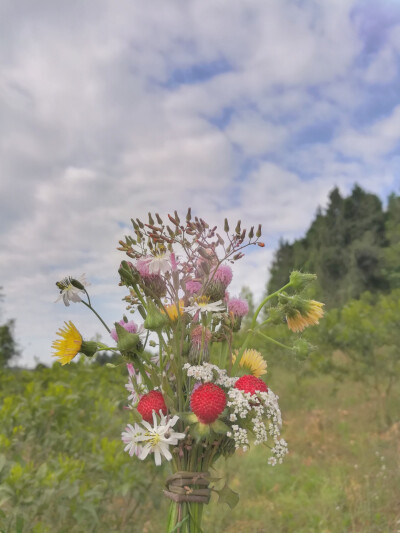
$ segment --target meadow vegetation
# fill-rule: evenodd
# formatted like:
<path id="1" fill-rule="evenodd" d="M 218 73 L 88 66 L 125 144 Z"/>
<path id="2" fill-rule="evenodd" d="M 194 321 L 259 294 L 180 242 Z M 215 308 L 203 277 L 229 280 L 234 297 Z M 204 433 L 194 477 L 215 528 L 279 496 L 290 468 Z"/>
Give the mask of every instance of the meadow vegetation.
<path id="1" fill-rule="evenodd" d="M 158 481 L 160 473 L 150 462 L 143 463 L 123 452 L 120 434 L 130 415 L 124 408 L 126 400 L 124 385 L 126 378 L 121 370 L 82 362 L 62 368 L 57 363 L 51 368 L 39 368 L 33 371 L 3 370 L 0 374 L 0 531 L 8 533 L 79 533 L 83 532 L 116 533 L 140 532 L 155 533 L 162 531 L 168 503 L 162 495 Z M 267 466 L 263 447 L 232 457 L 228 471 L 223 460 L 218 463 L 215 476 L 228 477 L 232 489 L 240 493 L 240 502 L 232 512 L 225 504 L 216 504 L 218 497 L 206 508 L 204 528 L 207 533 L 228 532 L 326 532 L 389 532 L 400 530 L 400 502 L 398 496 L 400 481 L 400 424 L 398 420 L 383 430 L 380 425 L 379 407 L 374 390 L 363 383 L 337 380 L 328 375 L 300 375 L 298 369 L 274 363 L 269 372 L 269 386 L 280 395 L 286 436 L 291 452 L 284 464 L 276 467 Z M 400 410 L 400 390 L 397 382 L 390 403 L 394 413 Z"/>
<path id="2" fill-rule="evenodd" d="M 342 198 L 337 190 L 332 191 L 326 212 L 319 212 L 305 237 L 291 244 L 282 242 L 276 254 L 267 291 L 271 292 L 286 282 L 292 269 L 318 273 L 318 282 L 309 296 L 327 302 L 327 314 L 320 326 L 306 331 L 301 338 L 316 347 L 307 358 L 304 353 L 292 354 L 259 338 L 253 346 L 262 352 L 268 362 L 267 384 L 279 396 L 284 424 L 284 438 L 288 441 L 290 453 L 282 465 L 272 467 L 267 464 L 265 450 L 261 445 L 231 457 L 228 468 L 220 459 L 214 474 L 217 489 L 228 479 L 231 488 L 240 494 L 240 502 L 233 510 L 218 502 L 217 494 L 204 513 L 204 533 L 400 533 L 400 386 L 398 378 L 400 369 L 400 197 L 391 196 L 385 210 L 378 198 L 356 187 L 348 198 Z M 34 371 L 6 367 L 16 350 L 11 323 L 5 323 L 0 338 L 0 533 L 159 533 L 164 527 L 168 504 L 160 487 L 160 476 L 167 476 L 168 464 L 156 468 L 150 461 L 142 462 L 124 452 L 120 436 L 128 420 L 125 364 L 112 369 L 105 366 L 108 356 L 104 353 L 95 363 L 84 359 L 62 368 L 57 362 L 50 369 L 40 364 Z M 289 340 L 286 324 L 273 324 L 274 337 L 285 343 Z M 253 296 L 245 289 L 251 309 Z"/>

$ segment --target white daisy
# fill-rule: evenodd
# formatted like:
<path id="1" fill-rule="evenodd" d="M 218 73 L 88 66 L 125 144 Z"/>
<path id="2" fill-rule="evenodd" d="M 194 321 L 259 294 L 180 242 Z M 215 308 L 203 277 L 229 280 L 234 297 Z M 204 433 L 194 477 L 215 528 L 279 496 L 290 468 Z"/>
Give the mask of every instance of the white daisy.
<path id="1" fill-rule="evenodd" d="M 86 281 L 85 274 L 83 274 L 77 278 L 70 277 L 66 277 L 62 280 L 55 283 L 60 290 L 60 296 L 57 298 L 56 303 L 62 299 L 65 305 L 70 306 L 69 302 L 71 301 L 76 303 L 82 301 L 78 293 L 86 293 L 82 288 L 79 288 L 71 282 L 76 281 L 84 287 L 90 284 Z"/>
<path id="2" fill-rule="evenodd" d="M 192 306 L 185 307 L 183 310 L 191 314 L 213 312 L 222 312 L 226 310 L 225 304 L 220 300 L 210 303 L 208 302 L 208 298 L 203 296 L 204 297 L 197 298 Z"/>
<path id="3" fill-rule="evenodd" d="M 140 373 L 136 373 L 134 368 L 132 364 L 128 362 L 127 367 L 129 375 L 128 380 L 129 380 L 125 387 L 130 394 L 127 400 L 132 402 L 132 404 L 136 404 L 139 400 L 140 396 L 148 392 L 147 387 L 143 384 L 143 379 Z"/>
<path id="4" fill-rule="evenodd" d="M 156 275 L 164 274 L 169 271 L 170 271 L 172 267 L 171 262 L 171 255 L 170 251 L 165 253 L 161 253 L 153 257 L 148 264 L 149 274 Z"/>
<path id="5" fill-rule="evenodd" d="M 141 448 L 138 444 L 138 438 L 145 430 L 137 424 L 134 425 L 128 424 L 125 429 L 121 436 L 122 440 L 126 445 L 124 451 L 128 451 L 130 456 L 137 455 L 137 456 L 141 453 Z"/>
<path id="6" fill-rule="evenodd" d="M 157 465 L 161 465 L 162 457 L 163 455 L 168 461 L 172 459 L 172 455 L 169 449 L 170 444 L 174 446 L 178 444 L 178 440 L 185 438 L 185 433 L 179 433 L 172 430 L 171 429 L 176 423 L 180 417 L 176 416 L 169 418 L 163 415 L 160 409 L 160 423 L 158 425 L 157 416 L 153 410 L 153 427 L 147 422 L 143 420 L 142 424 L 145 428 L 142 433 L 137 436 L 136 441 L 141 443 L 141 449 L 138 456 L 140 460 L 144 460 L 150 452 L 154 453 L 155 463 Z"/>

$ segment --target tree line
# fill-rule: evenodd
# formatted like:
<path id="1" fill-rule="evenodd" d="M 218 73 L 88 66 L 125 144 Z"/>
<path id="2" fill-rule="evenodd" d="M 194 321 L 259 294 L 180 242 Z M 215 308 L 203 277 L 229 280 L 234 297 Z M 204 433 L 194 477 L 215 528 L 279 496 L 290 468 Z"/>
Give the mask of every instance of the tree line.
<path id="1" fill-rule="evenodd" d="M 357 184 L 348 197 L 343 197 L 337 187 L 330 192 L 328 205 L 325 210 L 318 209 L 316 216 L 304 237 L 296 240 L 292 243 L 282 240 L 276 253 L 271 268 L 267 289 L 270 294 L 286 283 L 292 270 L 317 273 L 318 279 L 312 296 L 325 302 L 328 308 L 339 307 L 350 300 L 359 298 L 363 292 L 386 293 L 396 288 L 400 288 L 400 197 L 393 194 L 389 196 L 386 209 L 380 199 L 374 194 L 365 191 Z"/>

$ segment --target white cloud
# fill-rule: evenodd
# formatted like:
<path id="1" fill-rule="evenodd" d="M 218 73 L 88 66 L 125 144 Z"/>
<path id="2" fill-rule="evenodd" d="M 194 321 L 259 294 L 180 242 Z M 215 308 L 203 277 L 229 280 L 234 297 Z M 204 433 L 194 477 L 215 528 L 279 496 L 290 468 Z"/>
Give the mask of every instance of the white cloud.
<path id="1" fill-rule="evenodd" d="M 226 216 L 251 224 L 263 223 L 267 244 L 280 236 L 298 236 L 306 229 L 318 205 L 325 203 L 327 193 L 336 183 L 347 191 L 355 179 L 379 192 L 394 183 L 395 162 L 381 158 L 396 145 L 400 109 L 361 130 L 351 122 L 352 111 L 369 96 L 360 89 L 366 78 L 377 77 L 390 59 L 378 56 L 368 72 L 354 71 L 354 63 L 362 52 L 363 42 L 352 22 L 352 11 L 357 2 L 349 0 L 295 2 L 279 0 L 165 2 L 158 0 L 151 3 L 103 0 L 59 4 L 46 0 L 39 3 L 11 2 L 4 7 L 0 27 L 0 159 L 2 167 L 0 185 L 0 279 L 6 294 L 5 315 L 18 319 L 16 335 L 24 349 L 24 362 L 30 362 L 34 354 L 49 362 L 51 340 L 64 319 L 75 318 L 80 329 L 90 337 L 101 327 L 78 306 L 67 309 L 52 304 L 57 294 L 54 282 L 65 275 L 85 272 L 93 282 L 92 292 L 109 322 L 118 319 L 124 310 L 116 272 L 122 254 L 115 249 L 132 216 L 144 217 L 150 209 L 163 215 L 176 208 L 184 211 L 191 204 L 193 211 L 216 224 Z M 245 283 L 259 296 L 264 288 L 272 249 L 256 250 L 237 265 L 235 292 Z M 334 124 L 331 144 L 302 138 L 302 131 L 322 123 Z M 385 171 L 382 188 L 376 182 L 380 162 Z M 396 33 L 393 29 L 389 46 L 398 51 Z M 340 154 L 359 157 L 358 161 L 341 161 Z M 191 79 L 189 74 L 203 69 L 205 76 Z M 220 61 L 226 68 L 206 73 Z M 224 124 L 221 118 L 226 112 L 229 117 Z"/>
<path id="2" fill-rule="evenodd" d="M 342 133 L 335 141 L 334 145 L 341 153 L 351 157 L 359 157 L 367 161 L 383 156 L 395 148 L 400 140 L 400 104 L 392 110 L 390 115 L 377 121 L 372 125 L 360 131 L 350 128 Z"/>
<path id="3" fill-rule="evenodd" d="M 287 128 L 281 126 L 265 120 L 257 113 L 250 111 L 251 112 L 241 113 L 235 116 L 225 131 L 230 141 L 239 145 L 243 150 L 246 156 L 257 156 L 270 153 L 282 145 L 288 134 Z"/>
<path id="4" fill-rule="evenodd" d="M 332 182 L 321 179 L 315 179 L 307 181 L 301 180 L 299 176 L 273 163 L 264 162 L 257 170 L 250 174 L 241 194 L 243 208 L 251 213 L 251 217 L 263 223 L 265 235 L 282 235 L 286 238 L 292 239 L 301 235 L 307 227 L 315 214 L 317 207 L 325 204 L 328 193 L 333 186 Z"/>
<path id="5" fill-rule="evenodd" d="M 365 72 L 364 76 L 365 80 L 369 83 L 382 84 L 386 84 L 394 80 L 397 74 L 397 57 L 395 52 L 390 48 L 386 47 L 379 51 Z"/>

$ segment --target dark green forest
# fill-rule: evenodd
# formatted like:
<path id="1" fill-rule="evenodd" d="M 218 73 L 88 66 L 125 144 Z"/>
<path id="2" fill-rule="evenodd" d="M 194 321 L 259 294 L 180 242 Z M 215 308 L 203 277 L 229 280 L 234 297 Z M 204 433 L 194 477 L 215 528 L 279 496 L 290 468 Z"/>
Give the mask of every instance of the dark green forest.
<path id="1" fill-rule="evenodd" d="M 268 293 L 273 292 L 286 283 L 292 270 L 317 273 L 318 278 L 312 296 L 325 302 L 328 309 L 341 306 L 351 299 L 357 299 L 366 291 L 373 293 L 386 293 L 400 286 L 400 197 L 393 194 L 388 198 L 387 207 L 383 207 L 381 200 L 375 195 L 367 192 L 356 185 L 348 197 L 343 197 L 337 188 L 330 191 L 328 207 L 324 210 L 319 209 L 314 220 L 304 237 L 293 242 L 281 241 L 271 268 L 271 276 L 267 286 Z"/>

